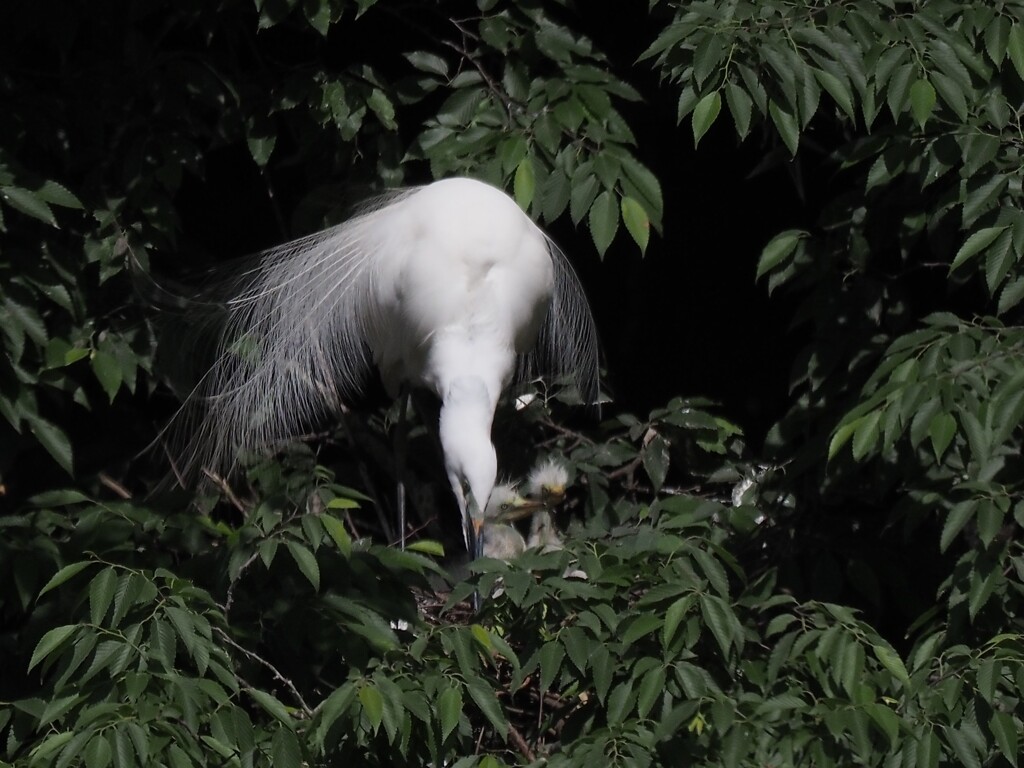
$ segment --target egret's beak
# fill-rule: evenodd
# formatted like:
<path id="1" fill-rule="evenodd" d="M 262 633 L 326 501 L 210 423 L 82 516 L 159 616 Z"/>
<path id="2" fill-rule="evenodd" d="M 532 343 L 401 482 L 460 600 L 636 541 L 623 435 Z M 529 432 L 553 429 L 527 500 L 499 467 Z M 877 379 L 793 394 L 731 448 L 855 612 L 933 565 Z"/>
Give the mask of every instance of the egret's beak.
<path id="1" fill-rule="evenodd" d="M 483 526 L 483 514 L 471 493 L 466 496 L 469 516 L 469 528 L 468 532 L 469 548 L 469 554 L 471 559 L 476 559 L 482 556 L 483 544 L 482 528 Z"/>
<path id="2" fill-rule="evenodd" d="M 511 509 L 501 511 L 495 518 L 496 522 L 506 523 L 515 521 L 532 515 L 539 510 L 545 508 L 545 502 L 520 498 L 511 503 Z"/>

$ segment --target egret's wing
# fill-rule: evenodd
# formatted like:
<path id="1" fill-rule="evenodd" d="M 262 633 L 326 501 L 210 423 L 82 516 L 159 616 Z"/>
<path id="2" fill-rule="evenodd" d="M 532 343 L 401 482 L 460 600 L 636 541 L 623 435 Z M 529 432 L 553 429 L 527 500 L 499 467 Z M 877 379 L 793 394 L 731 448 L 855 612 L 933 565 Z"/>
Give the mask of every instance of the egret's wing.
<path id="1" fill-rule="evenodd" d="M 308 429 L 339 409 L 343 401 L 362 391 L 373 363 L 367 344 L 368 327 L 376 320 L 378 302 L 375 275 L 385 254 L 392 207 L 413 190 L 399 190 L 371 202 L 359 215 L 339 225 L 256 254 L 248 268 L 219 287 L 225 315 L 214 362 L 190 399 L 182 417 L 190 446 L 182 460 L 190 470 L 230 468 L 239 454 L 265 450 Z"/>
<path id="2" fill-rule="evenodd" d="M 552 374 L 556 377 L 571 376 L 584 403 L 597 404 L 599 400 L 599 345 L 596 327 L 583 287 L 569 260 L 553 241 L 547 239 L 548 247 L 554 270 L 554 286 L 550 308 L 541 327 L 535 348 L 520 364 L 520 378 L 527 378 L 538 373 Z"/>

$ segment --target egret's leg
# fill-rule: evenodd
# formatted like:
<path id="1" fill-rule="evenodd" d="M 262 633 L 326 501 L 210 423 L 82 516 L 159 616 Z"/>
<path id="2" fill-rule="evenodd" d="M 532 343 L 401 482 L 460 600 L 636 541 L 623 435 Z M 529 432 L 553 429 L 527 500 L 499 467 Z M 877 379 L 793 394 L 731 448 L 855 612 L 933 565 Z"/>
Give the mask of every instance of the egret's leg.
<path id="1" fill-rule="evenodd" d="M 406 491 L 405 480 L 406 458 L 408 439 L 408 410 L 410 398 L 410 394 L 407 387 L 404 386 L 400 394 L 399 415 L 395 443 L 398 531 L 400 548 L 405 550 L 406 524 Z"/>

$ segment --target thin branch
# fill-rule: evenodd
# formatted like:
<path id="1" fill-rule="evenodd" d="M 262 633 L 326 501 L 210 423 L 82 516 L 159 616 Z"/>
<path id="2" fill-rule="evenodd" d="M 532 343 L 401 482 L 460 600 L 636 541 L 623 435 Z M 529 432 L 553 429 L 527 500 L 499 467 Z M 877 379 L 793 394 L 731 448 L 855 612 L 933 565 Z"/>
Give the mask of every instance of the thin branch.
<path id="1" fill-rule="evenodd" d="M 132 495 L 125 486 L 110 476 L 105 472 L 100 472 L 98 476 L 99 481 L 123 500 L 130 500 Z"/>
<path id="2" fill-rule="evenodd" d="M 287 678 L 271 663 L 257 654 L 241 645 L 234 640 L 224 631 L 218 627 L 213 627 L 214 631 L 228 644 L 250 659 L 260 664 L 269 670 L 273 674 L 274 678 L 284 685 L 290 692 L 307 718 L 311 718 L 314 712 L 308 705 L 293 683 Z"/>

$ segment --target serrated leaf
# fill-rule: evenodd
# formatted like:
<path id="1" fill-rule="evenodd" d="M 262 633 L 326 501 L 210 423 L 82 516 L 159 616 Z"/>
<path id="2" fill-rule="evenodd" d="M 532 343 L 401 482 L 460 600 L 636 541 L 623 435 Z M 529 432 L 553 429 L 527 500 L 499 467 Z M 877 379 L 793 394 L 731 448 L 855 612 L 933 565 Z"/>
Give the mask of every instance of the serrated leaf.
<path id="1" fill-rule="evenodd" d="M 441 738 L 444 742 L 457 726 L 462 713 L 463 703 L 461 691 L 453 687 L 447 687 L 437 699 L 437 708 L 441 729 Z"/>
<path id="2" fill-rule="evenodd" d="M 720 598 L 710 595 L 702 594 L 699 601 L 702 617 L 718 643 L 724 657 L 729 658 L 729 649 L 733 641 L 733 635 L 732 622 L 729 617 L 731 610 L 727 604 Z"/>
<path id="3" fill-rule="evenodd" d="M 765 274 L 779 265 L 786 259 L 793 254 L 799 241 L 808 235 L 805 230 L 787 230 L 776 235 L 763 249 L 758 261 L 755 279 L 759 279 Z"/>
<path id="4" fill-rule="evenodd" d="M 932 418 L 929 428 L 929 434 L 936 460 L 941 462 L 942 457 L 953 438 L 956 432 L 957 426 L 956 420 L 950 413 L 939 413 Z"/>
<path id="5" fill-rule="evenodd" d="M 889 646 L 880 644 L 873 644 L 872 649 L 876 657 L 887 670 L 899 681 L 906 687 L 910 687 L 910 680 L 904 663 L 900 656 Z"/>
<path id="6" fill-rule="evenodd" d="M 113 568 L 108 567 L 96 575 L 90 583 L 89 592 L 90 614 L 93 624 L 101 624 L 113 599 L 117 583 L 117 576 Z"/>
<path id="7" fill-rule="evenodd" d="M 296 563 L 300 571 L 308 580 L 313 587 L 314 591 L 319 591 L 320 581 L 320 570 L 315 555 L 307 548 L 296 542 L 290 541 L 287 543 L 288 549 Z"/>
<path id="8" fill-rule="evenodd" d="M 514 196 L 519 207 L 528 212 L 533 201 L 535 192 L 535 173 L 532 160 L 528 154 L 518 165 L 514 178 Z"/>
<path id="9" fill-rule="evenodd" d="M 598 195 L 590 209 L 588 221 L 592 237 L 599 254 L 603 256 L 613 240 L 617 231 L 619 223 L 619 208 L 615 203 L 614 196 L 608 189 Z"/>
<path id="10" fill-rule="evenodd" d="M 275 697 L 269 693 L 255 688 L 247 688 L 246 691 L 264 710 L 290 728 L 293 724 L 292 719 L 284 705 Z"/>
<path id="11" fill-rule="evenodd" d="M 56 627 L 46 632 L 36 645 L 26 671 L 30 671 L 55 651 L 74 633 L 78 626 L 73 624 Z"/>
<path id="12" fill-rule="evenodd" d="M 70 564 L 60 569 L 44 586 L 39 593 L 39 598 L 51 590 L 65 583 L 86 568 L 93 564 L 89 560 Z"/>
<path id="13" fill-rule="evenodd" d="M 678 599 L 669 606 L 665 613 L 664 624 L 662 630 L 662 641 L 663 647 L 668 647 L 674 637 L 679 625 L 691 606 L 693 601 L 692 596 L 685 596 Z"/>
<path id="14" fill-rule="evenodd" d="M 1024 22 L 1019 20 L 1012 25 L 1007 36 L 1007 52 L 1012 63 L 1020 79 L 1024 81 Z"/>
<path id="15" fill-rule="evenodd" d="M 377 688 L 371 684 L 367 684 L 360 689 L 358 693 L 358 697 L 365 713 L 375 734 L 379 728 L 383 715 L 384 702 L 381 694 Z"/>
<path id="16" fill-rule="evenodd" d="M 971 234 L 958 251 L 950 267 L 950 272 L 956 269 L 969 259 L 977 255 L 991 244 L 1007 227 L 1003 226 L 982 228 Z"/>
<path id="17" fill-rule="evenodd" d="M 912 115 L 922 129 L 934 110 L 936 99 L 936 90 L 927 79 L 919 79 L 910 86 L 910 99 Z"/>
<path id="18" fill-rule="evenodd" d="M 879 435 L 879 423 L 884 409 L 876 409 L 859 419 L 853 435 L 852 452 L 855 460 L 860 461 L 875 448 Z"/>
<path id="19" fill-rule="evenodd" d="M 35 194 L 41 199 L 46 202 L 66 208 L 79 209 L 83 208 L 81 201 L 66 187 L 59 183 L 51 180 L 46 180 L 38 189 L 34 190 Z"/>
<path id="20" fill-rule="evenodd" d="M 668 442 L 659 435 L 654 435 L 641 450 L 641 459 L 645 470 L 653 485 L 655 492 L 659 492 L 666 478 L 669 467 L 670 452 Z"/>
<path id="21" fill-rule="evenodd" d="M 742 139 L 746 137 L 749 132 L 751 120 L 753 102 L 747 92 L 734 83 L 729 82 L 725 84 L 726 101 L 734 122 L 738 136 Z"/>
<path id="22" fill-rule="evenodd" d="M 279 728 L 274 735 L 271 746 L 271 764 L 276 768 L 302 768 L 302 752 L 296 735 L 289 728 Z"/>
<path id="23" fill-rule="evenodd" d="M 59 465 L 70 475 L 74 475 L 73 463 L 74 463 L 72 446 L 65 432 L 49 421 L 35 414 L 26 414 L 26 420 L 31 431 L 41 445 Z"/>
<path id="24" fill-rule="evenodd" d="M 331 515 L 323 513 L 320 517 L 320 521 L 324 528 L 339 550 L 346 558 L 351 555 L 352 541 L 343 522 Z"/>
<path id="25" fill-rule="evenodd" d="M 693 109 L 692 126 L 695 147 L 710 128 L 720 113 L 721 107 L 721 96 L 718 90 L 704 95 L 696 104 Z"/>
<path id="26" fill-rule="evenodd" d="M 276 145 L 276 135 L 269 136 L 249 136 L 247 139 L 247 145 L 251 156 L 256 164 L 261 168 L 266 166 L 271 156 Z"/>
<path id="27" fill-rule="evenodd" d="M 465 681 L 466 689 L 473 700 L 504 741 L 507 736 L 508 732 L 508 724 L 494 690 L 483 679 L 473 676 L 466 676 Z"/>
<path id="28" fill-rule="evenodd" d="M 769 114 L 779 134 L 787 148 L 791 156 L 796 156 L 799 144 L 799 123 L 794 115 L 773 100 L 769 104 Z"/>
<path id="29" fill-rule="evenodd" d="M 90 362 L 92 369 L 108 398 L 112 402 L 122 383 L 122 369 L 116 358 L 101 349 L 97 349 L 93 353 Z"/>
<path id="30" fill-rule="evenodd" d="M 626 196 L 621 199 L 621 209 L 622 219 L 628 232 L 641 250 L 641 254 L 645 253 L 649 241 L 650 231 L 650 220 L 646 211 L 640 203 L 631 197 Z"/>
<path id="31" fill-rule="evenodd" d="M 0 200 L 22 213 L 55 227 L 57 223 L 52 211 L 46 202 L 30 190 L 14 186 L 2 186 L 0 190 Z"/>
<path id="32" fill-rule="evenodd" d="M 995 710 L 989 722 L 989 729 L 992 734 L 999 749 L 1005 758 L 1011 765 L 1016 766 L 1019 755 L 1019 736 L 1018 727 L 1012 715 L 1006 712 Z"/>

